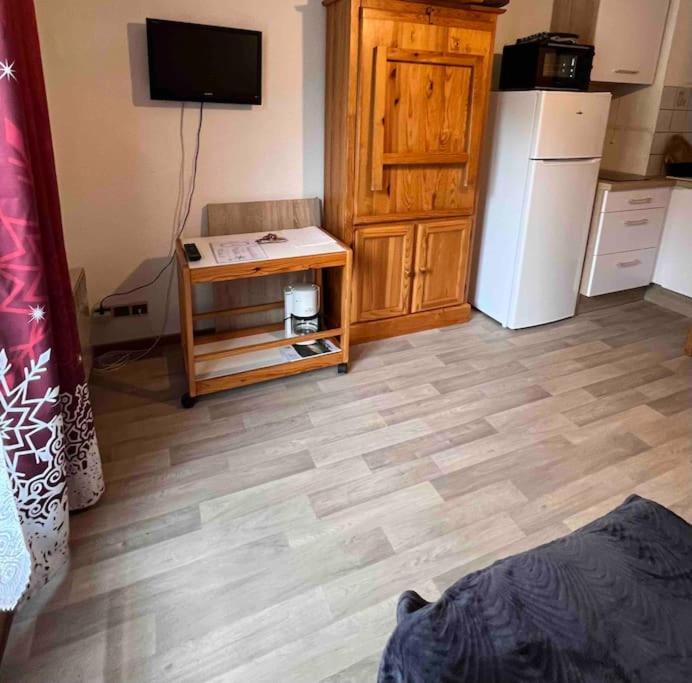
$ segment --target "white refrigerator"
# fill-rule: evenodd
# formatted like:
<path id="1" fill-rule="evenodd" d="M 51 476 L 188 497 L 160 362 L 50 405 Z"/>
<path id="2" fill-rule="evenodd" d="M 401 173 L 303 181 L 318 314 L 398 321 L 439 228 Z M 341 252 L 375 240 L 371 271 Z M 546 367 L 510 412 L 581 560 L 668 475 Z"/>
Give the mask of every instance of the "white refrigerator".
<path id="1" fill-rule="evenodd" d="M 572 317 L 575 313 L 610 106 L 611 95 L 607 93 L 540 91 L 518 91 L 492 93 L 489 126 L 489 169 L 478 249 L 477 271 L 471 300 L 476 307 L 508 328 L 520 329 Z"/>

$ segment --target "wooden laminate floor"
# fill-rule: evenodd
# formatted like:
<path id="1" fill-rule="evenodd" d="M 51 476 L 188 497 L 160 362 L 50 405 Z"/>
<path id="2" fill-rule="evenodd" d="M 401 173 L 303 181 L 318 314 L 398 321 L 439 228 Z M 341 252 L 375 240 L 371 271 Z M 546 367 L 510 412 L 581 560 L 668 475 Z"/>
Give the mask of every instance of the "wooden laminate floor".
<path id="1" fill-rule="evenodd" d="M 478 313 L 469 324 L 356 347 L 352 373 L 341 377 L 331 370 L 244 389 L 203 400 L 192 411 L 179 410 L 177 400 L 183 389 L 179 354 L 173 349 L 114 374 L 94 378 L 93 395 L 108 487 L 97 508 L 72 517 L 72 558 L 69 570 L 16 617 L 2 681 L 129 681 L 204 681 L 340 683 L 374 681 L 379 655 L 393 627 L 397 595 L 410 588 L 433 600 L 456 579 L 497 559 L 557 538 L 615 507 L 632 491 L 653 498 L 692 520 L 692 360 L 681 355 L 690 320 L 642 301 L 591 311 L 572 320 L 523 332 L 509 332 Z"/>

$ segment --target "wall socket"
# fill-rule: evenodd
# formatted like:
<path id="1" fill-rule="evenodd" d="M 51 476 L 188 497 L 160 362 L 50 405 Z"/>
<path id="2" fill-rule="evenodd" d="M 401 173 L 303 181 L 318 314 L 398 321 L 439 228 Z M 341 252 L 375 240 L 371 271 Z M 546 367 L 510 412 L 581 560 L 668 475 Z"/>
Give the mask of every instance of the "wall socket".
<path id="1" fill-rule="evenodd" d="M 96 308 L 93 313 L 94 317 L 99 318 L 143 317 L 148 315 L 148 302 L 141 302 L 139 303 L 118 305 L 110 307 L 107 306 Z"/>
<path id="2" fill-rule="evenodd" d="M 115 318 L 127 317 L 131 315 L 131 310 L 129 305 L 120 305 L 112 307 L 112 316 Z"/>

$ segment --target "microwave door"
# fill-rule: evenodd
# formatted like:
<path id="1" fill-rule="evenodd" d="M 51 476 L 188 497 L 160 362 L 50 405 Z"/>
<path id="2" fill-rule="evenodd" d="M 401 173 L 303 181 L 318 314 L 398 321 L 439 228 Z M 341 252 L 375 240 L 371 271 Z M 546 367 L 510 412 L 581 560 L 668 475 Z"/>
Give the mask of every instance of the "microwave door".
<path id="1" fill-rule="evenodd" d="M 561 52 L 556 50 L 544 53 L 542 76 L 549 81 L 564 84 L 574 84 L 578 74 L 578 68 L 579 56 L 574 53 Z"/>
<path id="2" fill-rule="evenodd" d="M 536 78 L 537 84 L 541 89 L 583 91 L 587 90 L 590 78 L 592 58 L 589 52 L 582 51 L 576 47 L 562 49 L 554 46 L 541 48 L 538 61 Z"/>

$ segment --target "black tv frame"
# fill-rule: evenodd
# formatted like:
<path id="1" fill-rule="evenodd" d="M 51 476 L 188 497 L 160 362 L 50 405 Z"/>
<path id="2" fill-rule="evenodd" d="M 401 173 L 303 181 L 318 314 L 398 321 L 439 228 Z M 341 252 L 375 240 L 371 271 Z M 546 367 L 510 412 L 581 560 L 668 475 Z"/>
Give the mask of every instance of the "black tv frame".
<path id="1" fill-rule="evenodd" d="M 176 21 L 154 18 L 146 18 L 147 32 L 147 46 L 150 94 L 151 100 L 164 101 L 196 102 L 249 105 L 262 105 L 263 74 L 262 70 L 263 36 L 261 31 L 242 29 L 236 28 Z M 214 96 L 204 96 L 204 94 L 187 97 L 172 97 L 156 90 L 153 85 L 152 74 L 153 51 L 150 36 L 150 28 L 153 23 L 184 26 L 199 29 L 208 29 L 218 31 L 223 31 L 234 34 L 255 35 L 258 39 L 257 64 L 257 87 L 258 95 L 254 97 L 221 98 Z"/>

